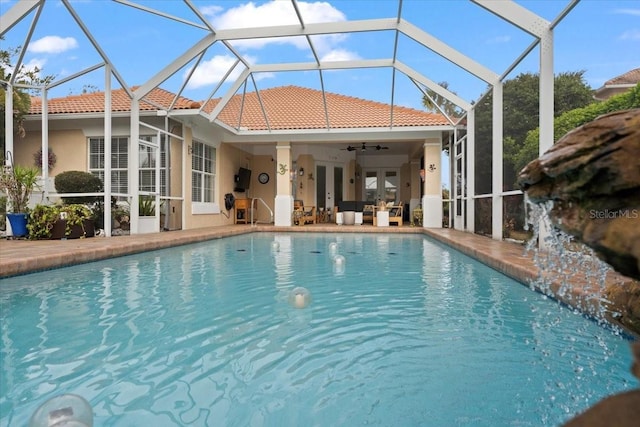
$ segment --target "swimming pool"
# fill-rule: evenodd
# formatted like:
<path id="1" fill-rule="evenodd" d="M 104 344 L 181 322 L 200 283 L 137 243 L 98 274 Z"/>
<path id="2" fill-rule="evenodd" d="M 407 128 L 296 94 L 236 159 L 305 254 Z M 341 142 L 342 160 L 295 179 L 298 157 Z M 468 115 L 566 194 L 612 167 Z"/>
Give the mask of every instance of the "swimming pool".
<path id="1" fill-rule="evenodd" d="M 96 426 L 148 425 L 327 426 L 362 424 L 397 426 L 524 426 L 557 425 L 607 395 L 631 388 L 635 381 L 629 371 L 631 360 L 628 340 L 487 267 L 422 235 L 362 234 L 293 234 L 257 233 L 0 280 L 1 352 L 0 425 L 23 425 L 40 403 L 63 392 L 83 395 L 93 406 Z M 292 308 L 288 300 L 291 289 L 302 285 L 312 293 L 312 303 L 305 309 Z M 344 266 L 334 264 L 332 242 L 345 260 Z"/>

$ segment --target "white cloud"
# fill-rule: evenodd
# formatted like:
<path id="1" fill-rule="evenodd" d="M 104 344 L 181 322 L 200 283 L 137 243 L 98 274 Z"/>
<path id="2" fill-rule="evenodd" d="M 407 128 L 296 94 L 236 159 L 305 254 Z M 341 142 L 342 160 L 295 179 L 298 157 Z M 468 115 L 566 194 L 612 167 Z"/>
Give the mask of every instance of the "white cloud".
<path id="1" fill-rule="evenodd" d="M 58 36 L 46 36 L 31 43 L 30 44 L 28 50 L 35 53 L 50 53 L 48 54 L 60 53 L 78 47 L 78 43 L 74 38 L 70 37 L 63 38 Z"/>
<path id="2" fill-rule="evenodd" d="M 261 73 L 255 73 L 253 74 L 254 78 L 256 81 L 260 81 L 268 79 L 275 78 L 276 76 L 276 74 L 271 72 L 263 72 Z"/>
<path id="3" fill-rule="evenodd" d="M 342 61 L 355 60 L 362 59 L 355 53 L 347 50 L 341 49 L 336 49 L 326 53 L 326 54 L 321 57 L 321 61 L 325 62 L 326 61 Z"/>
<path id="4" fill-rule="evenodd" d="M 615 14 L 620 14 L 636 16 L 640 16 L 640 9 L 616 9 L 612 12 Z"/>
<path id="5" fill-rule="evenodd" d="M 209 85 L 216 84 L 222 80 L 228 71 L 236 61 L 236 57 L 229 55 L 217 55 L 209 60 L 201 62 L 194 72 L 186 88 L 194 89 Z M 228 78 L 233 80 L 238 77 L 244 68 L 244 67 L 240 62 Z M 190 69 L 184 72 L 184 78 L 187 78 L 190 71 Z"/>
<path id="6" fill-rule="evenodd" d="M 507 43 L 511 41 L 511 36 L 507 35 L 502 35 L 504 36 L 497 36 L 486 41 L 487 44 L 500 44 Z"/>
<path id="7" fill-rule="evenodd" d="M 24 67 L 29 70 L 33 70 L 37 67 L 38 69 L 42 70 L 47 61 L 45 60 L 47 59 L 39 58 L 34 58 L 24 64 Z"/>
<path id="8" fill-rule="evenodd" d="M 251 2 L 225 10 L 217 6 L 202 8 L 201 12 L 209 17 L 214 29 L 243 28 L 288 25 L 299 25 L 299 21 L 291 2 L 279 0 L 274 0 L 257 6 Z M 299 2 L 298 6 L 304 23 L 333 22 L 346 21 L 346 16 L 327 2 Z M 305 37 L 281 37 L 232 41 L 233 46 L 239 49 L 260 49 L 270 44 L 288 44 L 300 49 L 307 49 L 308 45 Z M 339 34 L 333 35 L 314 36 L 313 40 L 315 48 L 322 54 L 331 50 L 340 42 L 344 40 L 346 36 Z"/>
<path id="9" fill-rule="evenodd" d="M 628 30 L 622 33 L 619 38 L 622 40 L 640 40 L 640 29 L 631 29 L 633 30 Z"/>

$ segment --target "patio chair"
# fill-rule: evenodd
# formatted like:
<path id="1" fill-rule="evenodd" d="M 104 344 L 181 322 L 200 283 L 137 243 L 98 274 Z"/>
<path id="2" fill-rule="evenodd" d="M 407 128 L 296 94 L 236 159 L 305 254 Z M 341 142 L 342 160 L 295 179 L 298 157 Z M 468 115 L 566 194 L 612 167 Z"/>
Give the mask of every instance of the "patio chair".
<path id="1" fill-rule="evenodd" d="M 309 223 L 316 224 L 317 219 L 316 214 L 316 206 L 304 206 L 303 201 L 301 200 L 294 200 L 294 211 L 301 212 L 296 216 L 293 217 L 298 219 L 296 220 L 303 223 L 299 225 L 303 225 Z"/>
<path id="2" fill-rule="evenodd" d="M 399 226 L 403 226 L 403 203 L 399 201 L 399 204 L 388 207 L 389 213 L 389 224 L 393 224 L 394 223 Z"/>

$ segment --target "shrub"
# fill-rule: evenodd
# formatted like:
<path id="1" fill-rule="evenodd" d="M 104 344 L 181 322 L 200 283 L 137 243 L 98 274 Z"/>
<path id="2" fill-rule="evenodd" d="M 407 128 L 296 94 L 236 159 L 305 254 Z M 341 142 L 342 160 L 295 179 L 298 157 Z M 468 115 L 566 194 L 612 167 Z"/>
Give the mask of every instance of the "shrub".
<path id="1" fill-rule="evenodd" d="M 97 176 L 88 172 L 76 171 L 67 171 L 56 175 L 54 183 L 56 191 L 60 194 L 67 193 L 89 193 L 102 192 L 104 187 L 101 179 Z M 67 197 L 63 198 L 65 204 L 89 204 L 97 202 L 101 200 L 103 196 L 88 196 L 84 197 Z"/>
<path id="2" fill-rule="evenodd" d="M 57 221 L 64 217 L 65 221 L 65 236 L 71 235 L 73 226 L 78 226 L 82 229 L 83 235 L 87 235 L 84 225 L 86 220 L 91 220 L 93 216 L 91 209 L 83 204 L 69 204 L 61 206 L 55 205 L 42 205 L 38 204 L 30 213 L 29 221 L 27 227 L 29 231 L 29 239 L 50 239 L 52 236 L 53 229 Z"/>
<path id="3" fill-rule="evenodd" d="M 554 123 L 554 142 L 556 142 L 570 131 L 605 114 L 628 109 L 640 108 L 640 83 L 626 92 L 614 96 L 605 101 L 588 105 L 588 106 L 568 111 L 555 118 Z M 530 161 L 538 157 L 539 127 L 528 133 L 524 144 L 527 148 L 522 150 L 520 158 L 516 159 L 515 164 L 516 170 L 520 170 L 526 166 Z"/>

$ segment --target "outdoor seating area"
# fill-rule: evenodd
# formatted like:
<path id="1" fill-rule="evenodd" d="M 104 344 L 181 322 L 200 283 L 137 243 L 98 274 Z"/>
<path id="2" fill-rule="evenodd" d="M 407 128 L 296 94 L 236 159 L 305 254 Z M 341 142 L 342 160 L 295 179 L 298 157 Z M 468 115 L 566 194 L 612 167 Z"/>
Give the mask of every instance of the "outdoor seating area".
<path id="1" fill-rule="evenodd" d="M 302 200 L 294 200 L 294 204 L 293 219 L 295 225 L 315 224 L 317 223 L 316 208 L 315 206 L 305 206 Z"/>
<path id="2" fill-rule="evenodd" d="M 405 207 L 403 202 L 391 202 L 378 206 L 374 202 L 356 201 L 341 201 L 336 205 L 334 215 L 336 224 L 341 225 L 370 225 L 378 227 L 384 227 L 392 224 L 396 226 L 403 226 L 405 223 L 404 219 Z"/>
<path id="3" fill-rule="evenodd" d="M 373 207 L 374 212 L 373 219 L 373 226 L 385 226 L 381 224 L 389 225 L 394 224 L 398 226 L 403 226 L 403 203 L 394 204 L 394 202 L 390 202 L 383 206 L 384 208 L 376 206 Z M 380 224 L 379 222 L 379 218 L 381 218 Z"/>

